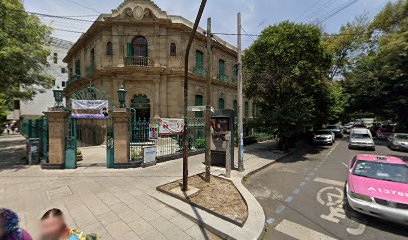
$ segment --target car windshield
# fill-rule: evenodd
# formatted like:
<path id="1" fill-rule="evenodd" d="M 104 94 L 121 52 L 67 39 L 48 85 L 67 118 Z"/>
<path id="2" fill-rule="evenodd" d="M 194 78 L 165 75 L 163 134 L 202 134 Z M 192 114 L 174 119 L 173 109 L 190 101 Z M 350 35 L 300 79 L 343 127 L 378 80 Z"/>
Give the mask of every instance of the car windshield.
<path id="1" fill-rule="evenodd" d="M 333 126 L 327 126 L 327 129 L 339 129 L 339 126 L 331 125 Z"/>
<path id="2" fill-rule="evenodd" d="M 315 134 L 331 134 L 331 131 L 327 130 L 319 130 L 315 132 L 317 133 Z"/>
<path id="3" fill-rule="evenodd" d="M 375 179 L 408 184 L 408 166 L 400 164 L 393 164 L 381 162 L 376 162 L 359 160 L 357 163 L 355 168 L 353 172 L 353 175 L 370 178 Z"/>
<path id="4" fill-rule="evenodd" d="M 394 139 L 395 138 L 397 140 L 408 140 L 408 135 L 395 135 Z"/>
<path id="5" fill-rule="evenodd" d="M 359 134 L 355 133 L 350 137 L 352 138 L 359 139 L 363 139 L 370 138 L 369 134 Z"/>

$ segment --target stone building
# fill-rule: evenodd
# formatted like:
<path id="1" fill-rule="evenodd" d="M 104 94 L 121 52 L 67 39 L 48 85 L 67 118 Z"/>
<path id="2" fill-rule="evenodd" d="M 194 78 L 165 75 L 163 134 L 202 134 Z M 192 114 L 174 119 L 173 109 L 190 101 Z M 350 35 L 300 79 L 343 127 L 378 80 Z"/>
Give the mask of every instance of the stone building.
<path id="1" fill-rule="evenodd" d="M 183 71 L 185 50 L 193 23 L 180 16 L 169 15 L 150 0 L 126 0 L 109 14 L 102 14 L 71 48 L 64 60 L 68 64 L 69 74 L 69 80 L 64 91 L 68 102 L 74 93 L 91 85 L 99 89 L 103 89 L 115 105 L 118 101 L 117 91 L 122 85 L 127 91 L 126 106 L 136 109 L 137 118 L 149 119 L 158 117 L 165 118 L 183 118 Z M 237 48 L 215 36 L 213 51 L 213 97 L 213 108 L 237 109 L 237 82 L 236 78 Z M 189 105 L 204 105 L 206 101 L 206 37 L 203 29 L 199 28 L 193 43 L 189 58 Z M 244 100 L 245 117 L 251 117 L 254 112 L 252 102 Z M 196 117 L 201 117 L 201 113 L 195 113 Z"/>

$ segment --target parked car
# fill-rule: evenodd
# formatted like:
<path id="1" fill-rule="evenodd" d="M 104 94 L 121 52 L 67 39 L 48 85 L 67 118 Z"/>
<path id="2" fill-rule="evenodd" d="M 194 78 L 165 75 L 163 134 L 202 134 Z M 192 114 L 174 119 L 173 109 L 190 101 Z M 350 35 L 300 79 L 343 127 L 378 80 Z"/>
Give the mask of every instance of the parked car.
<path id="1" fill-rule="evenodd" d="M 314 134 L 313 139 L 313 143 L 318 144 L 327 144 L 332 145 L 335 141 L 335 135 L 331 130 L 327 129 L 320 129 L 322 130 L 317 130 Z"/>
<path id="2" fill-rule="evenodd" d="M 388 138 L 388 147 L 393 150 L 397 150 L 408 151 L 408 134 L 402 133 L 394 133 L 393 135 Z"/>
<path id="3" fill-rule="evenodd" d="M 370 131 L 368 129 L 364 128 L 355 128 L 351 131 L 350 135 L 348 148 L 351 149 L 358 148 L 362 148 L 366 149 L 375 150 L 375 144 Z"/>
<path id="4" fill-rule="evenodd" d="M 354 122 L 351 122 L 344 125 L 344 133 L 349 134 L 350 133 L 352 128 L 353 128 L 354 124 Z"/>
<path id="5" fill-rule="evenodd" d="M 381 127 L 375 132 L 375 136 L 380 139 L 386 139 L 390 136 L 393 135 L 394 131 L 394 127 L 392 125 L 386 124 L 388 125 L 381 125 Z"/>
<path id="6" fill-rule="evenodd" d="M 342 127 L 338 125 L 327 125 L 326 128 L 327 129 L 331 130 L 335 135 L 335 137 L 341 138 L 342 136 L 343 138 L 343 134 Z"/>
<path id="7" fill-rule="evenodd" d="M 358 154 L 350 162 L 348 167 L 349 171 L 346 184 L 347 201 L 349 206 L 354 210 L 371 216 L 396 222 L 403 224 L 408 225 L 408 168 L 407 163 L 396 157 L 380 156 L 376 155 Z"/>

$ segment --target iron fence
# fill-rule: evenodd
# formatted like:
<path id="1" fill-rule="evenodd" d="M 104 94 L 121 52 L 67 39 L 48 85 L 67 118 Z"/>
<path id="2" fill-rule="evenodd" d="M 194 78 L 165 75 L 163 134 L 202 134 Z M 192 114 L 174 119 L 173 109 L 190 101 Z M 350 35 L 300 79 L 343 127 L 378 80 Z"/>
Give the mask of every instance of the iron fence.
<path id="1" fill-rule="evenodd" d="M 133 119 L 131 124 L 130 135 L 130 157 L 132 161 L 142 160 L 143 156 L 143 147 L 156 146 L 157 157 L 168 157 L 181 155 L 183 150 L 183 135 L 179 134 L 165 135 L 160 133 L 158 124 L 155 120 L 151 121 L 144 119 Z M 205 149 L 206 144 L 205 139 L 205 120 L 201 118 L 188 119 L 188 144 L 189 152 L 196 152 Z"/>
<path id="2" fill-rule="evenodd" d="M 40 149 L 39 148 L 40 157 L 44 160 L 48 160 L 48 147 L 49 149 L 48 140 L 48 120 L 45 116 L 43 118 L 31 120 L 23 120 L 22 125 L 21 134 L 28 139 L 31 138 L 37 138 L 39 139 Z"/>

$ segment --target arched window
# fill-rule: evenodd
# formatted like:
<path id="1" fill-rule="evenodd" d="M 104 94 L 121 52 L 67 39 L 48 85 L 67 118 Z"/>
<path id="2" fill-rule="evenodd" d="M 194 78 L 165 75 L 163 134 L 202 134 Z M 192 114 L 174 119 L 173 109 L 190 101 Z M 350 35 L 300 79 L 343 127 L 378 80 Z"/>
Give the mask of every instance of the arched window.
<path id="1" fill-rule="evenodd" d="M 218 108 L 221 110 L 223 110 L 225 107 L 224 99 L 222 98 L 219 99 L 219 104 Z"/>
<path id="2" fill-rule="evenodd" d="M 106 53 L 108 56 L 112 56 L 113 54 L 113 47 L 112 42 L 109 41 L 107 44 L 106 49 Z"/>
<path id="3" fill-rule="evenodd" d="M 133 56 L 136 57 L 147 57 L 148 55 L 148 44 L 146 38 L 142 36 L 137 36 L 139 37 L 135 37 L 132 42 L 133 52 Z"/>
<path id="4" fill-rule="evenodd" d="M 176 56 L 177 52 L 177 48 L 175 43 L 171 43 L 170 46 L 170 56 Z"/>

